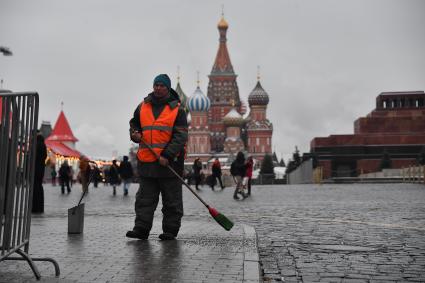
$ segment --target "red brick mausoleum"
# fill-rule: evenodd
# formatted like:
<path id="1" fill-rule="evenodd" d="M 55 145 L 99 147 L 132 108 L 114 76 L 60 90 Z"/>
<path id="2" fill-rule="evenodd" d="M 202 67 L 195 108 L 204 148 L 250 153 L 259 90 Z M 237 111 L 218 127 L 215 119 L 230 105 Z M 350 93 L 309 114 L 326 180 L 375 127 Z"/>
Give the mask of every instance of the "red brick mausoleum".
<path id="1" fill-rule="evenodd" d="M 389 154 L 392 164 L 392 168 L 400 168 L 415 164 L 418 156 L 425 144 L 425 91 L 411 91 L 407 92 L 384 92 L 376 97 L 376 108 L 365 117 L 360 117 L 354 123 L 354 134 L 340 135 L 331 135 L 327 137 L 315 137 L 311 142 L 310 151 L 317 161 L 317 165 L 323 167 L 323 178 L 338 177 L 353 177 L 363 173 L 380 171 L 380 164 L 385 151 Z"/>

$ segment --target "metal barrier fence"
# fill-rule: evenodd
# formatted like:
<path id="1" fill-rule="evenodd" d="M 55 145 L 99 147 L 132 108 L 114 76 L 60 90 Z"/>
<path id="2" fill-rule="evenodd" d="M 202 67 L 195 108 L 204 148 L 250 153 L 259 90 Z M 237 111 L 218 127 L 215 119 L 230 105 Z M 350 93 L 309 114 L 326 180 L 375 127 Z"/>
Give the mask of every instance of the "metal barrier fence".
<path id="1" fill-rule="evenodd" d="M 2 93 L 0 96 L 0 127 L 0 263 L 4 260 L 26 260 L 30 266 L 37 279 L 40 279 L 40 274 L 33 261 L 48 261 L 54 264 L 56 277 L 60 275 L 59 266 L 56 261 L 50 258 L 31 258 L 28 253 L 29 248 L 34 171 L 36 151 L 36 136 L 39 105 L 39 98 L 37 93 Z M 15 252 L 21 257 L 11 257 Z"/>
<path id="2" fill-rule="evenodd" d="M 403 167 L 401 170 L 401 174 L 404 182 L 421 183 L 425 184 L 425 165 L 421 165 L 423 166 L 415 166 Z"/>

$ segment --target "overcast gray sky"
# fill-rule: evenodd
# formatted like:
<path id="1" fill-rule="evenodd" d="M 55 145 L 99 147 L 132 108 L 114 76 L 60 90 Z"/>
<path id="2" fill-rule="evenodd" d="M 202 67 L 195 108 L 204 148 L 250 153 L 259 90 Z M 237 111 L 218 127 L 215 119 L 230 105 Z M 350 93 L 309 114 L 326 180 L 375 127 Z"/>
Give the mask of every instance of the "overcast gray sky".
<path id="1" fill-rule="evenodd" d="M 271 98 L 267 114 L 274 125 L 273 145 L 279 157 L 290 158 L 296 144 L 304 152 L 308 150 L 312 137 L 353 133 L 353 121 L 359 117 L 367 115 L 375 106 L 375 96 L 384 91 L 425 90 L 425 0 L 388 0 L 316 1 L 284 0 L 252 1 L 245 0 L 219 1 L 208 0 L 141 1 L 83 0 L 64 1 L 54 0 L 0 0 L 0 45 L 9 47 L 15 55 L 11 57 L 0 56 L 0 78 L 4 79 L 3 88 L 19 91 L 34 90 L 39 92 L 41 100 L 39 119 L 51 121 L 53 127 L 61 108 L 61 100 L 71 126 L 78 139 L 77 148 L 90 156 L 111 156 L 113 150 L 126 155 L 131 144 L 128 137 L 128 121 L 137 105 L 151 89 L 154 76 L 159 73 L 169 73 L 174 87 L 176 82 L 177 65 L 181 67 L 181 85 L 188 96 L 196 89 L 196 72 L 200 70 L 202 90 L 206 93 L 208 79 L 218 47 L 218 32 L 216 27 L 221 15 L 221 5 L 224 4 L 225 17 L 229 24 L 228 37 L 228 48 L 237 78 L 241 98 L 245 101 L 256 83 L 257 64 L 261 66 L 261 83 Z"/>

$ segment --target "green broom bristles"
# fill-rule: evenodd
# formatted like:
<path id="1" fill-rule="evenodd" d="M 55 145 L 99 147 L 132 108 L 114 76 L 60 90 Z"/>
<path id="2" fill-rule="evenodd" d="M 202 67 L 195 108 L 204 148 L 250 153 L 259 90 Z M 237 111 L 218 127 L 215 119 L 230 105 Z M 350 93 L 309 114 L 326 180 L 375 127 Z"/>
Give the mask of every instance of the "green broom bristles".
<path id="1" fill-rule="evenodd" d="M 231 221 L 224 215 L 218 212 L 215 208 L 209 207 L 208 208 L 208 209 L 210 213 L 217 222 L 218 223 L 226 230 L 229 231 L 233 226 L 234 225 L 232 221 Z"/>
<path id="2" fill-rule="evenodd" d="M 220 214 L 213 218 L 224 228 L 224 229 L 228 231 L 232 228 L 234 224 L 225 216 L 222 214 Z"/>

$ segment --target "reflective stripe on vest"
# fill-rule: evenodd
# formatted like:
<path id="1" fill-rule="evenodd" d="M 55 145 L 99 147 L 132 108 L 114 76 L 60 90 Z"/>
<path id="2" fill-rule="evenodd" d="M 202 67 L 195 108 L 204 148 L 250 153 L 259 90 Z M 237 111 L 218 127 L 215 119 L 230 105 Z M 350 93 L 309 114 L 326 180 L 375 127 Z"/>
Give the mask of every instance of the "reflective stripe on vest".
<path id="1" fill-rule="evenodd" d="M 147 103 L 143 102 L 140 109 L 140 123 L 142 131 L 142 136 L 144 141 L 159 155 L 171 140 L 173 127 L 177 116 L 180 104 L 176 107 L 172 109 L 168 104 L 164 106 L 164 108 L 156 120 L 154 116 L 151 103 Z M 155 162 L 157 159 L 147 146 L 140 142 L 137 155 L 139 160 L 143 162 Z"/>

